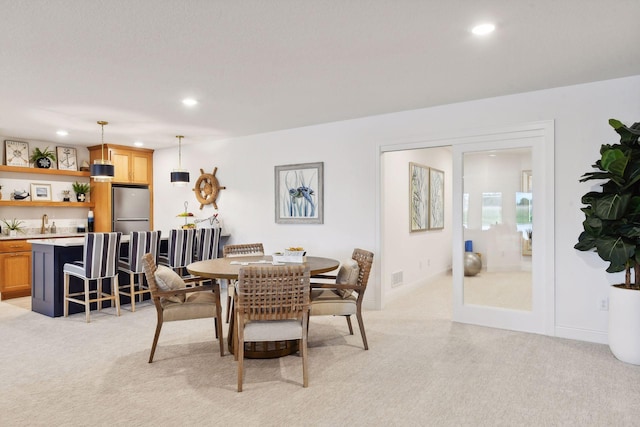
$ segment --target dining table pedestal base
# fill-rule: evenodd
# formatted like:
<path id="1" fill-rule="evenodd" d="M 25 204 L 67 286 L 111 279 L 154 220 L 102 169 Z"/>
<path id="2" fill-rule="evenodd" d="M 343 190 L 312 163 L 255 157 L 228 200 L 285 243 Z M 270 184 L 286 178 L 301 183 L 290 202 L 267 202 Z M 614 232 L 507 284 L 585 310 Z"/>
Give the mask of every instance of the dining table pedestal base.
<path id="1" fill-rule="evenodd" d="M 277 358 L 297 353 L 299 347 L 298 340 L 288 340 L 290 341 L 249 342 L 245 342 L 244 357 L 251 359 L 260 359 Z M 233 347 L 230 343 L 229 350 L 233 354 Z"/>

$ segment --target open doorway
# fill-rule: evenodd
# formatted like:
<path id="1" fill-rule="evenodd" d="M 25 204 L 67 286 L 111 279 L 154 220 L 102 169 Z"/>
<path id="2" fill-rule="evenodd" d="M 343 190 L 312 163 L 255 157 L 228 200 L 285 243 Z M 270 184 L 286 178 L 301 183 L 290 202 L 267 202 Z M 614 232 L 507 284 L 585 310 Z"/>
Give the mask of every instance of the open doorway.
<path id="1" fill-rule="evenodd" d="M 477 132 L 435 140 L 406 144 L 380 146 L 380 200 L 380 224 L 381 282 L 379 299 L 382 303 L 409 293 L 413 289 L 445 276 L 451 270 L 452 288 L 453 321 L 553 335 L 554 309 L 553 182 L 554 162 L 553 155 L 554 137 L 552 120 L 481 132 Z M 533 209 L 527 213 L 537 219 L 535 250 L 532 257 L 524 260 L 525 267 L 520 269 L 525 274 L 531 274 L 530 299 L 525 310 L 500 307 L 493 303 L 485 306 L 476 304 L 468 293 L 466 303 L 464 288 L 464 246 L 463 209 L 464 197 L 462 160 L 464 153 L 487 150 L 523 148 L 529 147 L 530 164 L 519 164 L 514 186 L 520 186 L 525 173 L 536 177 L 536 186 L 522 206 Z M 445 171 L 445 204 L 444 227 L 434 230 L 411 231 L 409 223 L 409 166 L 411 162 Z M 486 205 L 510 203 L 509 208 L 518 211 L 516 193 L 527 193 L 521 187 L 510 196 L 499 202 L 492 194 L 485 194 Z M 442 151 L 446 151 L 453 166 L 449 171 L 441 163 L 433 164 Z M 526 247 L 518 247 L 519 257 L 528 256 Z M 526 235 L 527 230 L 518 234 L 518 219 L 513 234 Z M 528 243 L 518 238 L 518 245 Z M 536 204 L 531 204 L 535 193 Z"/>

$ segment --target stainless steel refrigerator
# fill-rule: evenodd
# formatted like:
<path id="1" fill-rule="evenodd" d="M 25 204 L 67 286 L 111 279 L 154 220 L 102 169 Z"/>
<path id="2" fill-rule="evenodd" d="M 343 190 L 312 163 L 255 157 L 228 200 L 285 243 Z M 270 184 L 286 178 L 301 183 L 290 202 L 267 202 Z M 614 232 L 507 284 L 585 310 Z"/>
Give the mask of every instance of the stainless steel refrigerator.
<path id="1" fill-rule="evenodd" d="M 132 231 L 150 231 L 150 192 L 147 186 L 136 186 L 118 185 L 114 184 L 112 187 L 112 231 L 117 231 L 126 234 Z"/>

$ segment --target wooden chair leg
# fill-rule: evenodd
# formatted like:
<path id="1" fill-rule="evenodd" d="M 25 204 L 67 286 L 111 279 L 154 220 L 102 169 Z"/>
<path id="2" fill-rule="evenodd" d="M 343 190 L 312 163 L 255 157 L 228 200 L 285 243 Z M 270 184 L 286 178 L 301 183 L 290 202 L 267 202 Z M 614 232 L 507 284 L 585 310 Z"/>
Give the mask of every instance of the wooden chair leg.
<path id="1" fill-rule="evenodd" d="M 101 298 L 102 294 L 102 279 L 96 279 L 96 296 L 97 302 L 96 300 L 97 307 L 97 311 L 100 311 L 102 307 L 102 301 L 98 300 Z"/>
<path id="2" fill-rule="evenodd" d="M 69 296 L 69 285 L 70 277 L 68 273 L 64 273 L 64 317 L 68 317 L 69 306 L 69 302 L 68 298 Z"/>
<path id="3" fill-rule="evenodd" d="M 307 334 L 305 330 L 306 329 L 308 330 L 308 319 L 303 319 L 303 335 L 300 341 L 301 351 L 302 356 L 303 374 L 303 387 L 308 387 L 308 346 L 307 348 L 308 343 Z M 305 327 L 304 323 L 306 323 L 306 328 Z"/>
<path id="4" fill-rule="evenodd" d="M 238 324 L 237 329 L 238 327 L 237 333 L 238 339 L 237 337 L 238 342 L 236 350 L 238 363 L 238 376 L 237 391 L 242 393 L 243 377 L 243 370 L 244 348 L 244 343 L 243 330 L 240 326 L 240 320 L 236 323 Z"/>
<path id="5" fill-rule="evenodd" d="M 233 297 L 229 296 L 227 298 L 227 308 L 226 323 L 228 324 L 230 320 L 231 315 L 232 303 L 232 298 Z"/>
<path id="6" fill-rule="evenodd" d="M 130 274 L 130 280 L 129 289 L 131 304 L 131 311 L 135 313 L 135 278 L 136 274 L 132 272 Z"/>
<path id="7" fill-rule="evenodd" d="M 216 305 L 216 315 L 215 319 L 216 333 L 216 338 L 219 340 L 220 352 L 221 357 L 224 356 L 224 342 L 222 328 L 222 310 L 220 298 L 220 288 L 219 283 L 214 283 L 214 290 Z"/>
<path id="8" fill-rule="evenodd" d="M 90 293 L 89 279 L 84 278 L 84 294 L 85 308 L 86 322 L 90 324 L 90 296 L 89 291 Z"/>
<path id="9" fill-rule="evenodd" d="M 115 300 L 116 310 L 117 316 L 120 316 L 120 301 L 118 289 L 119 289 L 119 284 L 118 275 L 116 274 L 112 279 L 112 296 L 113 296 Z"/>
<path id="10" fill-rule="evenodd" d="M 368 345 L 366 337 L 364 325 L 362 315 L 360 310 L 358 310 L 356 314 L 359 325 L 360 330 L 365 350 L 368 350 Z"/>
<path id="11" fill-rule="evenodd" d="M 349 330 L 350 335 L 354 335 L 353 330 L 350 315 L 347 315 L 345 316 L 346 318 Z"/>
<path id="12" fill-rule="evenodd" d="M 148 363 L 152 363 L 154 355 L 157 345 L 162 326 L 163 322 L 163 316 L 161 312 L 158 312 L 157 319 L 157 324 L 153 342 Z"/>

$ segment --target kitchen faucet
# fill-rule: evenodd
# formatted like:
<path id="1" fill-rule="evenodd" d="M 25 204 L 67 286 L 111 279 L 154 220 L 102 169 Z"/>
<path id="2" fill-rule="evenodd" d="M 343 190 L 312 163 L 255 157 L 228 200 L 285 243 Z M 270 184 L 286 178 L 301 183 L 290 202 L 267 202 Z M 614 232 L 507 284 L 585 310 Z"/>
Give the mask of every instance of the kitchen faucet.
<path id="1" fill-rule="evenodd" d="M 46 234 L 46 225 L 48 225 L 48 218 L 47 214 L 44 214 L 42 217 L 42 223 L 41 230 L 41 234 Z"/>

